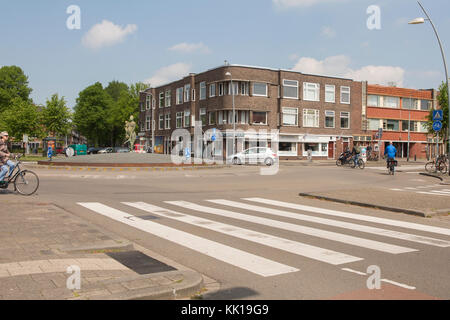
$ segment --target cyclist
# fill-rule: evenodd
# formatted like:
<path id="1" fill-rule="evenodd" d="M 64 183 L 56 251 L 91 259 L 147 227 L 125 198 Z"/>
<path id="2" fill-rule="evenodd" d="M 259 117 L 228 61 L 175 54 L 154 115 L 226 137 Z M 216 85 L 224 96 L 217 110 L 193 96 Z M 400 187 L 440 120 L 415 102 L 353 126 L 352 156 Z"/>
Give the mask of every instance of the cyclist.
<path id="1" fill-rule="evenodd" d="M 15 167 L 15 164 L 10 160 L 9 159 L 11 156 L 10 152 L 8 151 L 7 144 L 6 144 L 9 138 L 9 136 L 7 132 L 1 132 L 0 135 L 0 164 L 1 168 L 0 173 L 0 184 L 4 183 L 3 180 L 7 173 L 11 174 Z"/>
<path id="2" fill-rule="evenodd" d="M 389 168 L 389 160 L 395 160 L 396 155 L 397 151 L 395 147 L 391 141 L 389 145 L 385 150 L 384 154 L 385 156 L 387 155 L 386 159 L 387 163 L 387 168 Z"/>
<path id="3" fill-rule="evenodd" d="M 351 153 L 353 157 L 353 159 L 355 166 L 359 165 L 357 164 L 359 157 L 360 152 L 360 148 L 359 146 L 357 147 L 353 146 L 352 153 Z"/>

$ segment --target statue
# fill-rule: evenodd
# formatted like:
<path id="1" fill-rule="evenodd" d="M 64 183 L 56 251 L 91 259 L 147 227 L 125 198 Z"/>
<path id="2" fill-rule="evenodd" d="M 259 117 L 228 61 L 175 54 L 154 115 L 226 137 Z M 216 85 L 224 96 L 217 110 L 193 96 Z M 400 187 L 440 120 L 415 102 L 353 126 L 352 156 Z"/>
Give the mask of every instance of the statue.
<path id="1" fill-rule="evenodd" d="M 125 127 L 126 137 L 127 139 L 124 144 L 129 143 L 129 147 L 131 152 L 133 151 L 135 140 L 136 142 L 136 134 L 135 130 L 136 128 L 136 124 L 134 121 L 134 117 L 132 116 L 130 116 L 130 121 L 125 121 Z"/>

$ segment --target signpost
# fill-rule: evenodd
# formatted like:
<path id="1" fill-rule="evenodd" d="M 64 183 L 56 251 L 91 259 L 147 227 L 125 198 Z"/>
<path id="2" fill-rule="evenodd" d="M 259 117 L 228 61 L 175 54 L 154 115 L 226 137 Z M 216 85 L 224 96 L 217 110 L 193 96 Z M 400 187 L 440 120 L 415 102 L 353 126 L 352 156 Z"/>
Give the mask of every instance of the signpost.
<path id="1" fill-rule="evenodd" d="M 433 110 L 433 129 L 436 133 L 436 151 L 437 149 L 436 157 L 438 156 L 439 152 L 439 145 L 438 147 L 439 139 L 439 135 L 438 133 L 442 130 L 443 124 L 442 126 L 443 116 L 443 110 Z"/>

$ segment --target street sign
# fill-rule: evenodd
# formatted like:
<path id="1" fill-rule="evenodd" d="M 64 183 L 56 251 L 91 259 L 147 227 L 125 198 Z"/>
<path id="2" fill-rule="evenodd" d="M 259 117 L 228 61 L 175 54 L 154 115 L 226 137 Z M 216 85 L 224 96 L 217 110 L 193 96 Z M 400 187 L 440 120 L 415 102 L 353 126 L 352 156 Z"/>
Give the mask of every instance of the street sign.
<path id="1" fill-rule="evenodd" d="M 438 132 L 442 130 L 442 122 L 440 121 L 434 121 L 433 126 L 433 130 L 436 132 Z"/>
<path id="2" fill-rule="evenodd" d="M 186 148 L 185 151 L 185 155 L 186 159 L 190 158 L 191 156 L 190 148 Z"/>
<path id="3" fill-rule="evenodd" d="M 443 121 L 443 110 L 434 110 L 433 113 L 433 121 Z"/>
<path id="4" fill-rule="evenodd" d="M 211 138 L 211 141 L 215 142 L 216 140 L 216 130 L 214 127 L 213 132 L 213 134 Z"/>

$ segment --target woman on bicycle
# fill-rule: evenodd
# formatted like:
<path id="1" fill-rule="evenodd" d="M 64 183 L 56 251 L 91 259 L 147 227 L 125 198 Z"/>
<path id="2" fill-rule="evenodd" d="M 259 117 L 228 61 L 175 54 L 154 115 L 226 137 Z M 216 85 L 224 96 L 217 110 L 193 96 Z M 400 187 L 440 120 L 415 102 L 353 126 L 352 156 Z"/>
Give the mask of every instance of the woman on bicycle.
<path id="1" fill-rule="evenodd" d="M 0 164 L 1 168 L 0 173 L 0 184 L 3 183 L 3 180 L 7 173 L 11 174 L 15 167 L 15 163 L 10 160 L 11 155 L 9 151 L 8 152 L 7 144 L 6 144 L 9 138 L 9 136 L 7 132 L 1 132 L 0 135 Z"/>

